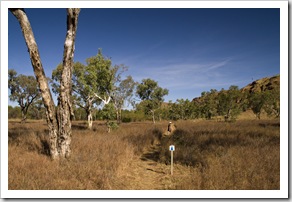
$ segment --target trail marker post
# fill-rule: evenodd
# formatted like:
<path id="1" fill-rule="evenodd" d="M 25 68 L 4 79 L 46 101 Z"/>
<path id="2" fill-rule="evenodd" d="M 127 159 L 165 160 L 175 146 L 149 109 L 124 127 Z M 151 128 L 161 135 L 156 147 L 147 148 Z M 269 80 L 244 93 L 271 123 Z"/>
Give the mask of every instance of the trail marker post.
<path id="1" fill-rule="evenodd" d="M 173 151 L 175 151 L 175 146 L 174 145 L 170 145 L 169 148 L 169 149 L 171 152 L 171 175 L 173 175 Z"/>

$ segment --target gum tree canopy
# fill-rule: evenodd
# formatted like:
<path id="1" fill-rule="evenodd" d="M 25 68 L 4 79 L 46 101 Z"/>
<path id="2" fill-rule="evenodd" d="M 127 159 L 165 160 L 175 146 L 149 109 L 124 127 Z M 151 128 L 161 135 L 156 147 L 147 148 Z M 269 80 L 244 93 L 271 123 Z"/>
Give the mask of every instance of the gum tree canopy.
<path id="1" fill-rule="evenodd" d="M 91 57 L 86 60 L 86 65 L 79 62 L 77 62 L 73 65 L 72 82 L 72 96 L 74 103 L 85 110 L 87 115 L 88 125 L 88 129 L 92 129 L 93 117 L 92 115 L 94 107 L 101 104 L 105 105 L 109 104 L 112 100 L 115 82 L 120 79 L 120 73 L 118 73 L 119 69 L 124 67 L 121 65 L 112 65 L 111 59 L 104 57 L 100 48 L 96 56 Z M 63 69 L 63 65 L 59 64 L 52 74 L 53 85 L 53 91 L 57 94 L 60 90 L 60 86 L 59 82 L 61 78 L 61 73 Z"/>
<path id="2" fill-rule="evenodd" d="M 58 105 L 56 109 L 48 83 L 47 79 L 45 75 L 38 49 L 30 22 L 24 10 L 20 8 L 11 8 L 10 11 L 16 18 L 20 24 L 21 29 L 27 46 L 32 65 L 39 87 L 44 105 L 46 109 L 47 124 L 49 129 L 50 147 L 50 156 L 54 159 L 69 157 L 71 153 L 70 145 L 71 141 L 71 117 L 73 114 L 72 106 L 70 98 L 73 61 L 75 45 L 75 38 L 77 29 L 78 17 L 80 12 L 80 8 L 67 8 L 67 27 L 63 57 L 63 68 L 60 86 L 60 91 L 58 99 Z"/>
<path id="3" fill-rule="evenodd" d="M 155 123 L 155 111 L 160 108 L 161 105 L 164 100 L 163 97 L 166 95 L 168 95 L 168 89 L 164 89 L 158 86 L 158 82 L 155 81 L 149 78 L 145 79 L 143 79 L 141 83 L 137 86 L 137 90 L 136 92 L 139 97 L 139 98 L 143 101 L 139 104 L 141 108 L 143 108 L 145 113 L 151 113 L 152 117 L 153 123 Z"/>

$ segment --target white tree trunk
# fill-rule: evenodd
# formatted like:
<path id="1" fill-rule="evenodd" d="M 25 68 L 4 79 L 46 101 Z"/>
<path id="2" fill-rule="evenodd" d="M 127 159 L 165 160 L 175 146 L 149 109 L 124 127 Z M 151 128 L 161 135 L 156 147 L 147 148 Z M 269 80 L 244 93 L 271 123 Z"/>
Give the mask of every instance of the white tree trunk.
<path id="1" fill-rule="evenodd" d="M 85 109 L 86 109 L 87 117 L 87 127 L 90 131 L 92 129 L 93 121 L 92 113 L 93 103 L 94 98 L 90 97 L 87 99 L 87 103 Z"/>
<path id="2" fill-rule="evenodd" d="M 95 93 L 94 92 L 94 96 L 99 99 L 103 101 L 104 105 L 110 104 L 109 103 L 111 100 L 111 96 L 106 97 L 105 95 L 104 98 L 103 98 L 97 94 Z"/>
<path id="3" fill-rule="evenodd" d="M 91 111 L 87 114 L 88 124 L 88 129 L 91 130 L 92 129 L 93 121 L 92 115 Z"/>

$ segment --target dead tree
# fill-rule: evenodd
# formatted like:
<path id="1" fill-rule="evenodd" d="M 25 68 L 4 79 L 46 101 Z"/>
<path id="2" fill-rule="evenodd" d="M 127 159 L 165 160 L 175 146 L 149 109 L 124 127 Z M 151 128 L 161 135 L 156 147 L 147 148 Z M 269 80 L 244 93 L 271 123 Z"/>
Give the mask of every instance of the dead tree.
<path id="1" fill-rule="evenodd" d="M 36 79 L 37 79 L 43 102 L 46 109 L 47 124 L 49 129 L 50 149 L 50 156 L 54 159 L 69 157 L 71 153 L 70 145 L 71 141 L 71 116 L 74 115 L 70 98 L 71 90 L 71 83 L 75 42 L 78 19 L 80 9 L 76 8 L 67 8 L 67 32 L 64 46 L 63 63 L 63 69 L 60 89 L 60 93 L 58 99 L 58 106 L 56 110 L 46 76 L 45 75 L 38 49 L 30 23 L 24 9 L 16 8 L 9 9 L 19 22 L 28 50 Z"/>

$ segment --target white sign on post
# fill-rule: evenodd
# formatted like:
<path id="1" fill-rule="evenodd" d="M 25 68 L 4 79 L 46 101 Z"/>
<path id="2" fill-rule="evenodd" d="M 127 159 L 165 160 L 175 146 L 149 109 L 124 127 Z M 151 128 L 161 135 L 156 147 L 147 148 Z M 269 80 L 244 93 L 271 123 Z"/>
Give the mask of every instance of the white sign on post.
<path id="1" fill-rule="evenodd" d="M 169 148 L 169 149 L 171 152 L 171 175 L 173 175 L 173 151 L 175 151 L 175 146 L 174 145 L 170 145 Z"/>
<path id="2" fill-rule="evenodd" d="M 175 151 L 175 146 L 174 145 L 170 145 L 169 148 L 170 151 Z"/>

